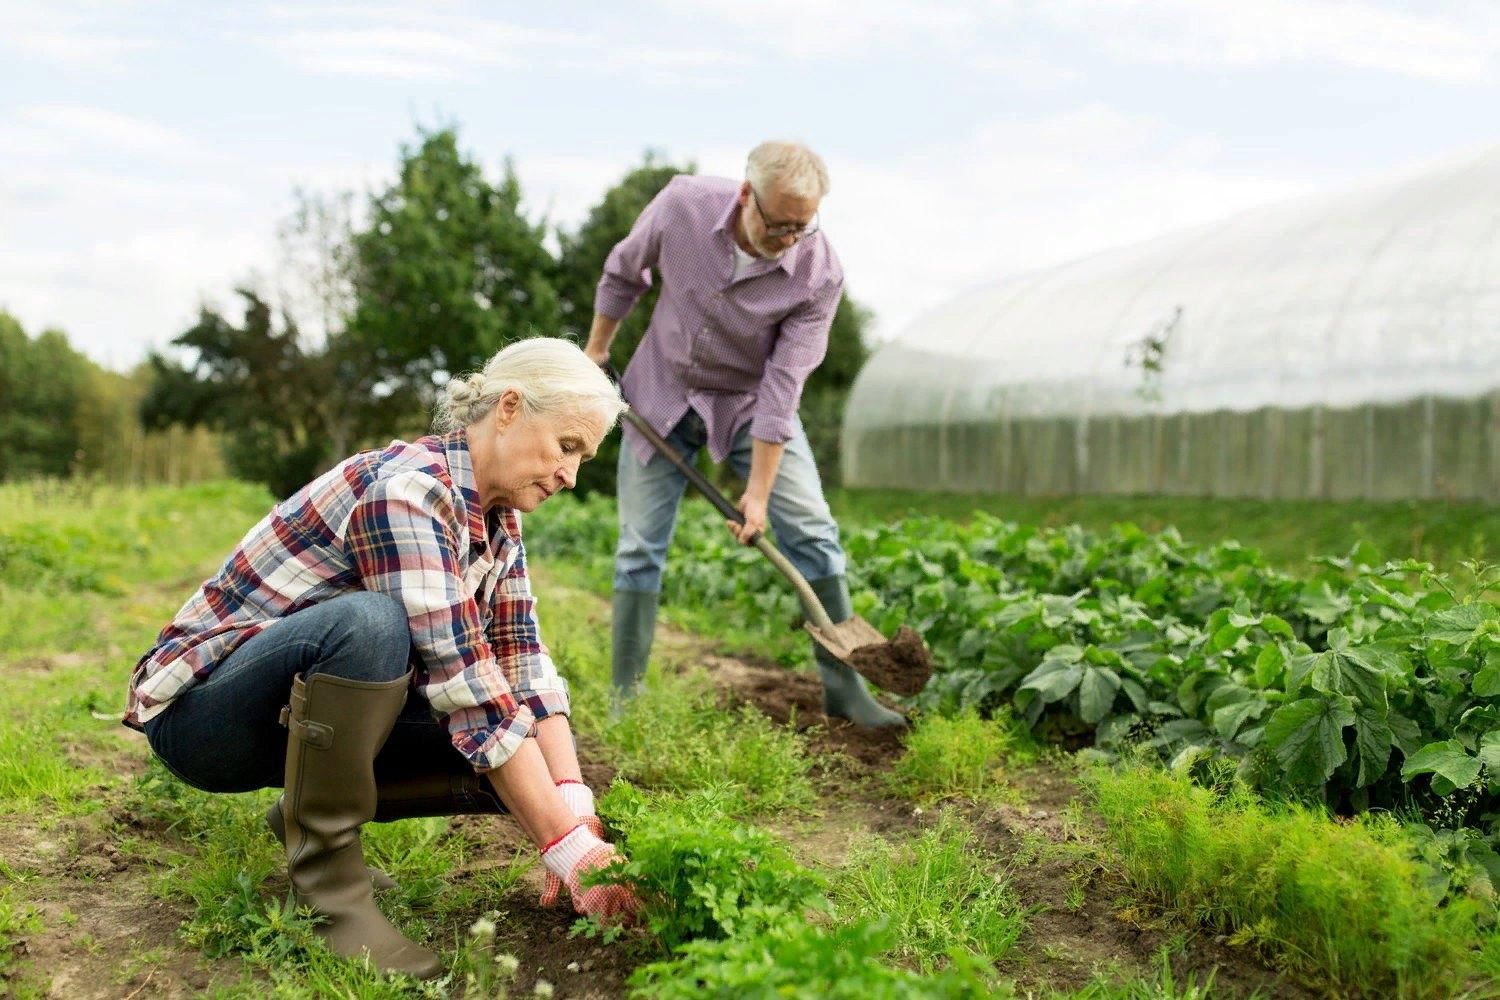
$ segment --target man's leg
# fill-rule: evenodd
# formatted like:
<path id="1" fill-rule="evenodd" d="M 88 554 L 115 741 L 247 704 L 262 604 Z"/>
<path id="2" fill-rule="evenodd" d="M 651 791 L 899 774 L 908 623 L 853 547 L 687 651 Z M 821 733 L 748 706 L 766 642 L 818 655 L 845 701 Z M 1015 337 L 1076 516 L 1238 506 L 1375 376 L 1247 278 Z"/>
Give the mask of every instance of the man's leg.
<path id="1" fill-rule="evenodd" d="M 854 616 L 845 574 L 846 558 L 839 541 L 839 531 L 826 500 L 811 449 L 799 420 L 793 437 L 786 444 L 768 506 L 769 521 L 775 533 L 777 545 L 809 583 L 833 623 L 838 624 Z M 862 677 L 814 642 L 813 648 L 822 681 L 825 714 L 868 727 L 905 725 L 904 717 L 879 704 L 870 693 Z M 730 458 L 740 476 L 748 477 L 751 443 L 748 426 L 737 437 Z"/>
<path id="2" fill-rule="evenodd" d="M 654 633 L 662 573 L 687 479 L 663 456 L 654 454 L 643 466 L 628 443 L 622 442 L 618 463 L 617 488 L 619 535 L 615 563 L 611 658 L 613 688 L 616 708 L 638 690 L 646 671 Z M 707 438 L 704 424 L 691 410 L 666 439 L 689 462 Z"/>

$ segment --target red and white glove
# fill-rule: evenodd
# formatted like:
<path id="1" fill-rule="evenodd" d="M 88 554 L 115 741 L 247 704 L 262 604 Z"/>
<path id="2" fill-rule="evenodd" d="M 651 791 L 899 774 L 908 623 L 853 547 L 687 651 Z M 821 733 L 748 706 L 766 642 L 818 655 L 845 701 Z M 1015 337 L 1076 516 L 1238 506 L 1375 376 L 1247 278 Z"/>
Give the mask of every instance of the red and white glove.
<path id="1" fill-rule="evenodd" d="M 584 824 L 593 835 L 601 840 L 605 839 L 605 831 L 602 823 L 596 814 L 594 796 L 590 788 L 582 782 L 570 779 L 562 779 L 555 783 L 566 805 Z M 539 903 L 544 908 L 551 908 L 557 904 L 563 885 L 562 879 L 548 869 Z"/>
<path id="2" fill-rule="evenodd" d="M 547 870 L 567 887 L 576 913 L 585 916 L 593 916 L 605 922 L 628 922 L 640 910 L 640 903 L 632 890 L 626 885 L 597 885 L 584 889 L 581 880 L 590 873 L 605 868 L 621 857 L 615 848 L 590 831 L 585 823 L 581 822 L 568 833 L 543 849 L 542 860 Z"/>

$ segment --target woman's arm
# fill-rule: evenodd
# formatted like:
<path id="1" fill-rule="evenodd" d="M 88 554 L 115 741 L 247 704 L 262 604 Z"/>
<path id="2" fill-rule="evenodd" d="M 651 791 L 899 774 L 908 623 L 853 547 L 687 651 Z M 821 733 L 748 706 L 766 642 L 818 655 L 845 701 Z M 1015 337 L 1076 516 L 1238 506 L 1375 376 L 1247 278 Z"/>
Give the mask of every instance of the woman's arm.
<path id="1" fill-rule="evenodd" d="M 556 786 L 538 741 L 528 741 L 503 764 L 487 773 L 488 778 L 508 810 L 516 819 L 530 840 L 541 850 L 565 835 L 580 822 L 567 806 Z"/>

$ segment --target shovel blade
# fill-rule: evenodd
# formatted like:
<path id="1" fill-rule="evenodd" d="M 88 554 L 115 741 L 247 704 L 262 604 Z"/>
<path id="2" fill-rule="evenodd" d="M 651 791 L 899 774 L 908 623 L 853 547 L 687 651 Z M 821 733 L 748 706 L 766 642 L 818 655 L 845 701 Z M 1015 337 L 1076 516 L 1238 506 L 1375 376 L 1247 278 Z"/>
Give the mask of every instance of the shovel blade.
<path id="1" fill-rule="evenodd" d="M 931 657 L 925 645 L 915 632 L 903 626 L 893 641 L 889 641 L 862 617 L 854 616 L 846 621 L 827 627 L 819 627 L 809 622 L 804 622 L 804 627 L 825 650 L 881 688 L 903 696 L 915 695 L 925 686 L 932 673 Z"/>

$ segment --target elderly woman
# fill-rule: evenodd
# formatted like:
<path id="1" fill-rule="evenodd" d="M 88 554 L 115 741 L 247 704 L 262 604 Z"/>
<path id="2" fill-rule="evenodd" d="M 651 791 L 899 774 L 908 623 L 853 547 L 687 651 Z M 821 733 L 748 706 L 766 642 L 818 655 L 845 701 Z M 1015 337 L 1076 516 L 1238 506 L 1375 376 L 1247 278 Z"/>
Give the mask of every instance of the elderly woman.
<path id="1" fill-rule="evenodd" d="M 245 536 L 223 566 L 179 611 L 132 673 L 125 725 L 144 731 L 162 763 L 185 782 L 213 793 L 283 787 L 266 820 L 285 848 L 296 898 L 325 917 L 319 931 L 338 954 L 368 956 L 382 969 L 429 977 L 442 971 L 437 955 L 403 937 L 376 908 L 371 885 L 385 876 L 364 866 L 359 827 L 372 820 L 509 811 L 540 850 L 549 877 L 544 904 L 566 884 L 577 912 L 608 919 L 629 917 L 638 902 L 619 886 L 580 888 L 579 879 L 614 860 L 580 771 L 569 726 L 568 690 L 541 642 L 521 535 L 521 515 L 568 487 L 625 408 L 618 391 L 576 345 L 539 337 L 507 346 L 478 373 L 448 383 L 436 422 L 441 434 L 354 455 L 279 504 Z"/>

